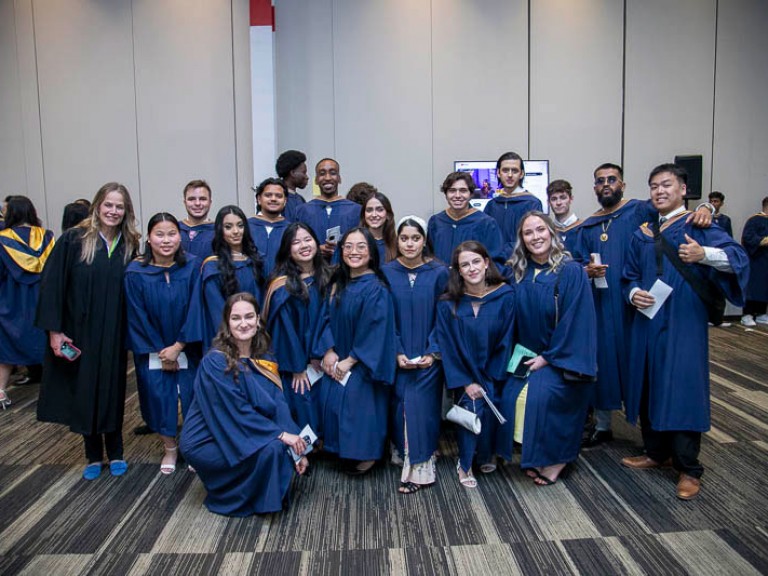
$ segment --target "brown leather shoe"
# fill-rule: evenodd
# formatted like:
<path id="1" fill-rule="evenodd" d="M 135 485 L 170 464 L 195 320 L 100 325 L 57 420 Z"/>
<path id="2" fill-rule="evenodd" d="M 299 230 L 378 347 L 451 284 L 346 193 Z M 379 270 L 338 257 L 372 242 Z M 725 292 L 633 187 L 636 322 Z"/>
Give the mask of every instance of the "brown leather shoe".
<path id="1" fill-rule="evenodd" d="M 632 469 L 647 469 L 664 467 L 668 467 L 672 465 L 671 458 L 661 463 L 658 462 L 645 455 L 640 456 L 632 457 L 626 457 L 621 460 L 621 464 Z"/>
<path id="2" fill-rule="evenodd" d="M 686 473 L 681 473 L 677 485 L 677 498 L 685 500 L 690 500 L 694 498 L 699 494 L 700 488 L 700 480 L 685 474 Z"/>

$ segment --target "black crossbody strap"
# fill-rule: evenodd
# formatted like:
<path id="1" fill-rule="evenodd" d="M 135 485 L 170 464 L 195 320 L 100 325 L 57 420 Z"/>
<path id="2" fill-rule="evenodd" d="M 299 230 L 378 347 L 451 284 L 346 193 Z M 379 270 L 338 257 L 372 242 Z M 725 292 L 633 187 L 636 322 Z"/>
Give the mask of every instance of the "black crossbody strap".
<path id="1" fill-rule="evenodd" d="M 663 253 L 677 270 L 689 284 L 694 291 L 703 302 L 707 306 L 715 305 L 722 297 L 720 289 L 711 281 L 698 275 L 680 259 L 676 249 L 660 234 L 655 235 L 657 251 L 658 256 L 660 247 Z M 660 275 L 659 260 L 657 255 L 657 274 Z"/>

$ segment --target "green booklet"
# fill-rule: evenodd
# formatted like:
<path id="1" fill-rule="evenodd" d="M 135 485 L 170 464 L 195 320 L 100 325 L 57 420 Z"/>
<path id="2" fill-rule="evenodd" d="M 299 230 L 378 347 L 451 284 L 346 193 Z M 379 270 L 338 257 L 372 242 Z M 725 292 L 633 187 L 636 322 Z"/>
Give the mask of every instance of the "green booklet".
<path id="1" fill-rule="evenodd" d="M 518 343 L 515 345 L 512 356 L 507 367 L 507 371 L 517 377 L 526 378 L 529 373 L 529 369 L 525 362 L 534 358 L 538 355 L 537 354 Z"/>

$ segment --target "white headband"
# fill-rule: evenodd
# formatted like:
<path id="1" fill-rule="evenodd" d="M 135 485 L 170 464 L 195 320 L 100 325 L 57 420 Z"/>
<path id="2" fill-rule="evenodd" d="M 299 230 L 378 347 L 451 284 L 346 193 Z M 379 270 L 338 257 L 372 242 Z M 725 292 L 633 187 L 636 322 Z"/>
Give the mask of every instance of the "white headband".
<path id="1" fill-rule="evenodd" d="M 399 230 L 404 221 L 410 220 L 414 221 L 419 224 L 424 232 L 425 238 L 427 234 L 427 226 L 425 221 L 421 218 L 417 216 L 413 215 L 409 215 L 402 218 L 398 221 L 397 228 Z"/>

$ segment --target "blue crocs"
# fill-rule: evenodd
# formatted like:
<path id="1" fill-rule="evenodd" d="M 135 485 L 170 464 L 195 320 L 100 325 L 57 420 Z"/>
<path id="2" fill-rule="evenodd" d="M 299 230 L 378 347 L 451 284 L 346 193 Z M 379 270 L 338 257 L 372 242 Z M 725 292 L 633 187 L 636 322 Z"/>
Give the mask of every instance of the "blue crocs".
<path id="1" fill-rule="evenodd" d="M 84 480 L 90 481 L 94 480 L 100 476 L 102 469 L 102 463 L 97 462 L 88 464 L 85 468 L 82 476 Z"/>
<path id="2" fill-rule="evenodd" d="M 110 462 L 110 471 L 111 475 L 117 477 L 121 476 L 125 474 L 128 468 L 128 463 L 124 460 L 114 460 Z"/>

